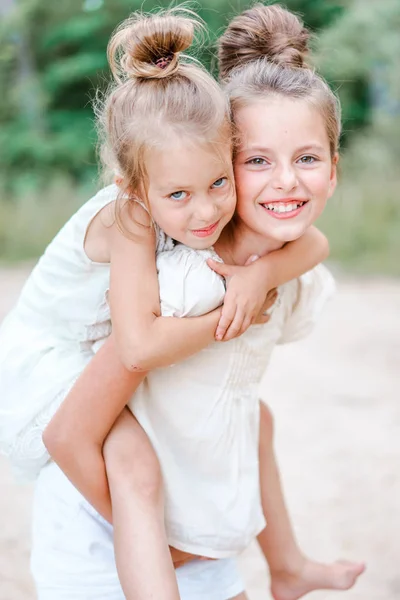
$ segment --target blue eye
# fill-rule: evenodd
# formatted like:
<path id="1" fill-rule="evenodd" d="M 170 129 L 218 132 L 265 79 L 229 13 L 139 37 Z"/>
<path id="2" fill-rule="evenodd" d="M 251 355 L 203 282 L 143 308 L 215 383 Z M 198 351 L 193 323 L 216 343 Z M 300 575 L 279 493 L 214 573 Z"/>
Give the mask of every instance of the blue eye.
<path id="1" fill-rule="evenodd" d="M 299 162 L 302 164 L 312 164 L 317 160 L 315 157 L 308 155 L 304 155 L 306 156 L 301 157 L 298 162 Z"/>
<path id="2" fill-rule="evenodd" d="M 188 194 L 187 192 L 181 190 L 173 193 L 170 196 L 171 199 L 179 201 L 183 200 L 187 198 Z"/>
<path id="3" fill-rule="evenodd" d="M 221 178 L 220 178 L 213 183 L 211 187 L 214 188 L 218 189 L 224 187 L 227 182 L 227 178 L 225 177 Z"/>

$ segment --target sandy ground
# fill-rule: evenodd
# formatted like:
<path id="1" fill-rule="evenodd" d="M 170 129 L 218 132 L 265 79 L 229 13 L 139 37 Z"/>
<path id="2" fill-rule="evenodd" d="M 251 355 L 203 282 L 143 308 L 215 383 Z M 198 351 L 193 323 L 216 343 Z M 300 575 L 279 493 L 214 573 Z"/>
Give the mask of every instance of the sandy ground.
<path id="1" fill-rule="evenodd" d="M 277 450 L 289 505 L 299 540 L 306 551 L 321 560 L 345 557 L 367 560 L 368 570 L 353 590 L 345 593 L 319 592 L 309 596 L 315 600 L 331 600 L 342 597 L 352 600 L 398 600 L 400 596 L 400 475 L 400 281 L 340 281 L 338 294 L 328 307 L 316 332 L 307 340 L 278 349 L 260 392 L 275 412 L 277 428 Z M 6 463 L 0 460 L 0 600 L 33 600 L 34 596 L 28 570 L 30 509 L 32 488 L 13 485 Z M 269 599 L 267 575 L 263 561 L 255 545 L 244 554 L 242 562 L 250 600 L 265 600 Z M 26 269 L 4 270 L 0 271 L 0 318 L 12 303 L 26 275 Z"/>

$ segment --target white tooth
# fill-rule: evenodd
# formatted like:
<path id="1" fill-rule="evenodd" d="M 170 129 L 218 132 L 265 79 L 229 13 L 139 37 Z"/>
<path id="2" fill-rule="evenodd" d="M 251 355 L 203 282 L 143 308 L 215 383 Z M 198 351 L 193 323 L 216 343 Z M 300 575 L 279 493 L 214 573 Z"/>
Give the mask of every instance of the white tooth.
<path id="1" fill-rule="evenodd" d="M 296 210 L 297 206 L 295 203 L 292 203 L 291 205 L 291 209 L 292 211 Z"/>
<path id="2" fill-rule="evenodd" d="M 269 204 L 267 205 L 268 209 L 273 210 L 274 210 L 274 205 L 273 204 Z"/>
<path id="3" fill-rule="evenodd" d="M 278 213 L 282 213 L 286 211 L 285 210 L 284 206 L 280 205 L 278 205 L 277 210 Z"/>
<path id="4" fill-rule="evenodd" d="M 294 205 L 290 204 L 288 205 L 286 205 L 286 212 L 291 212 L 293 210 L 292 206 Z"/>

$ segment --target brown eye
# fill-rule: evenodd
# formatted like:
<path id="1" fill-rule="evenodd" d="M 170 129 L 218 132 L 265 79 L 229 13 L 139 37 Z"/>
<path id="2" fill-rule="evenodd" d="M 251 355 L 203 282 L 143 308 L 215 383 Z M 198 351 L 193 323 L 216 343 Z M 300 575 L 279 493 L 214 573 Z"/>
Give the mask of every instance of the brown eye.
<path id="1" fill-rule="evenodd" d="M 317 160 L 315 157 L 308 155 L 304 155 L 306 156 L 301 157 L 298 162 L 299 162 L 302 164 L 312 164 Z"/>
<path id="2" fill-rule="evenodd" d="M 256 157 L 251 159 L 245 164 L 249 164 L 262 166 L 267 164 L 266 160 L 260 157 Z"/>

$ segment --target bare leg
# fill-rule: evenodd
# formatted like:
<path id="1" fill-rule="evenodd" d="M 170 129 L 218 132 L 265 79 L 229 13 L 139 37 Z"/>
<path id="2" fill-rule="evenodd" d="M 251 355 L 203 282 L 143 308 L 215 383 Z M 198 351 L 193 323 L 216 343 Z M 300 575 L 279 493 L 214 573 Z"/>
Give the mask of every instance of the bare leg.
<path id="1" fill-rule="evenodd" d="M 234 597 L 229 600 L 248 600 L 248 597 L 244 592 L 239 595 Z"/>
<path id="2" fill-rule="evenodd" d="M 104 445 L 104 456 L 111 495 L 114 532 L 114 540 L 117 568 L 123 590 L 127 600 L 148 600 L 152 599 L 179 600 L 179 591 L 165 533 L 162 477 L 157 457 L 146 434 L 128 409 L 124 409 L 110 433 Z"/>
<path id="3" fill-rule="evenodd" d="M 355 563 L 340 561 L 330 564 L 321 564 L 305 557 L 297 544 L 286 507 L 273 448 L 273 418 L 267 406 L 261 402 L 260 425 L 260 471 L 262 502 L 264 512 L 267 522 L 267 526 L 258 537 L 258 541 L 269 566 L 271 578 L 271 593 L 274 600 L 297 600 L 312 591 L 322 589 L 346 590 L 352 587 L 360 574 L 364 571 L 365 567 L 364 563 Z"/>

